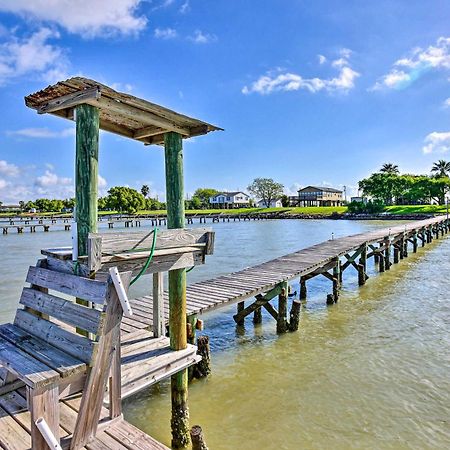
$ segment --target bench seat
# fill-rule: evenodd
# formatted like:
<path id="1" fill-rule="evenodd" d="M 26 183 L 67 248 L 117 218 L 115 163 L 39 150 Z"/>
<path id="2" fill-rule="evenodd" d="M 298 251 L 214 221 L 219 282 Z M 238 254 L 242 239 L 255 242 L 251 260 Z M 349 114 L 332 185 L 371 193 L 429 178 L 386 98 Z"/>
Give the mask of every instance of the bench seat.
<path id="1" fill-rule="evenodd" d="M 0 339 L 6 341 L 42 364 L 43 364 L 57 373 L 59 377 L 66 378 L 73 375 L 86 372 L 87 366 L 85 363 L 70 355 L 60 350 L 52 345 L 12 324 L 4 324 L 0 326 Z"/>

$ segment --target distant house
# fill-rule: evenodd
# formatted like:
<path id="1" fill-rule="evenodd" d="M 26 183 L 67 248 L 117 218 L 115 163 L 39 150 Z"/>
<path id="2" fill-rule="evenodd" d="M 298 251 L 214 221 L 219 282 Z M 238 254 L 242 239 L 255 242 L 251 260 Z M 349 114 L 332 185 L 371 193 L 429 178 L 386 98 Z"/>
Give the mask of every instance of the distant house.
<path id="1" fill-rule="evenodd" d="M 20 211 L 20 205 L 1 205 L 0 207 L 0 211 L 7 212 L 11 212 Z"/>
<path id="2" fill-rule="evenodd" d="M 343 191 L 337 189 L 326 187 L 308 186 L 298 190 L 298 194 L 297 201 L 298 206 L 341 206 L 343 202 Z"/>
<path id="3" fill-rule="evenodd" d="M 272 208 L 283 207 L 281 198 L 276 198 L 278 199 L 273 199 L 270 203 L 268 207 Z M 263 200 L 259 200 L 257 203 L 257 207 L 260 208 L 265 208 L 266 206 L 265 202 Z"/>
<path id="4" fill-rule="evenodd" d="M 210 197 L 209 202 L 214 207 L 222 209 L 228 209 L 244 207 L 248 207 L 250 203 L 250 196 L 240 191 L 238 192 L 222 192 L 212 197 Z"/>

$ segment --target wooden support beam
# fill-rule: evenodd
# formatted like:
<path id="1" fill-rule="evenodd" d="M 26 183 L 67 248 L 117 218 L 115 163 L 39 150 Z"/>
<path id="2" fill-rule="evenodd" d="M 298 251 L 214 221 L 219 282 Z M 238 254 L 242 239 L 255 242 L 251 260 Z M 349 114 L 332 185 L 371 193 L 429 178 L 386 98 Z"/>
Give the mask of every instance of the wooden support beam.
<path id="1" fill-rule="evenodd" d="M 93 87 L 65 95 L 50 101 L 40 106 L 37 110 L 38 114 L 50 113 L 64 109 L 71 108 L 86 102 L 86 101 L 99 99 L 101 95 L 100 89 L 97 85 Z"/>
<path id="2" fill-rule="evenodd" d="M 78 255 L 81 256 L 87 255 L 88 249 L 88 233 L 97 231 L 98 215 L 98 153 L 99 131 L 99 110 L 92 106 L 83 104 L 76 107 L 76 146 L 75 179 L 76 216 L 78 240 Z"/>
<path id="3" fill-rule="evenodd" d="M 242 313 L 244 311 L 245 307 L 245 302 L 244 301 L 237 303 L 237 312 L 236 316 L 240 317 L 238 319 L 234 319 L 237 325 L 242 326 L 244 325 L 244 321 L 245 317 Z"/>
<path id="4" fill-rule="evenodd" d="M 232 317 L 238 325 L 243 323 L 244 318 L 255 311 L 263 306 L 276 296 L 281 293 L 283 282 L 273 288 L 264 295 L 259 294 L 254 298 L 256 298 L 255 302 L 244 308 L 243 307 L 243 301 L 240 308 L 238 302 L 238 312 Z"/>
<path id="5" fill-rule="evenodd" d="M 254 312 L 253 318 L 253 322 L 256 326 L 256 324 L 261 324 L 262 322 L 262 311 L 261 307 L 259 308 L 257 308 Z"/>
<path id="6" fill-rule="evenodd" d="M 393 263 L 395 264 L 399 263 L 399 249 L 398 245 L 394 245 L 393 248 Z"/>
<path id="7" fill-rule="evenodd" d="M 418 233 L 414 232 L 412 240 L 413 248 L 413 253 L 417 253 L 418 245 L 418 239 L 417 234 Z"/>
<path id="8" fill-rule="evenodd" d="M 305 277 L 300 277 L 300 290 L 299 297 L 302 301 L 303 300 L 307 298 L 307 290 Z"/>
<path id="9" fill-rule="evenodd" d="M 263 305 L 263 306 L 275 320 L 278 320 L 278 311 L 268 302 Z"/>
<path id="10" fill-rule="evenodd" d="M 170 132 L 165 135 L 164 143 L 165 147 L 166 196 L 167 208 L 167 225 L 168 229 L 184 228 L 185 222 L 184 195 L 183 163 L 182 139 L 180 134 Z M 169 324 L 170 344 L 171 350 L 181 350 L 187 348 L 186 309 L 186 269 L 176 269 L 168 272 L 169 302 Z M 171 376 L 171 389 L 172 411 L 171 423 L 172 433 L 172 448 L 185 448 L 189 443 L 188 377 L 188 371 L 185 369 Z"/>
<path id="11" fill-rule="evenodd" d="M 360 257 L 359 261 L 358 270 L 358 282 L 359 286 L 360 286 L 364 285 L 368 277 L 366 273 L 367 269 L 367 244 L 363 244 L 361 247 Z"/>
<path id="12" fill-rule="evenodd" d="M 333 268 L 333 274 L 332 278 L 333 286 L 333 295 L 336 303 L 339 297 L 339 292 L 341 284 L 340 281 L 340 276 L 341 270 L 340 259 L 336 257 L 335 261 L 335 265 Z"/>
<path id="13" fill-rule="evenodd" d="M 290 312 L 289 327 L 289 331 L 294 332 L 292 331 L 297 331 L 299 327 L 299 321 L 301 308 L 301 304 L 302 304 L 300 300 L 293 300 Z"/>

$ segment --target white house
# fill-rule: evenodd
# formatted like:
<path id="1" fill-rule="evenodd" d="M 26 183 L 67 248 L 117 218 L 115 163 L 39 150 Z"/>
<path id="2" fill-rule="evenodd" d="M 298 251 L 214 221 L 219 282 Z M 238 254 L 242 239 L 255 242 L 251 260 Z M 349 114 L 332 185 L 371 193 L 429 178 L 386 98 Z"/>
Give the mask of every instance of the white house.
<path id="1" fill-rule="evenodd" d="M 270 203 L 268 207 L 273 208 L 283 207 L 281 198 L 276 198 L 278 199 L 273 199 Z M 263 200 L 259 200 L 257 203 L 258 208 L 266 208 L 266 205 L 264 201 Z"/>
<path id="2" fill-rule="evenodd" d="M 238 192 L 222 192 L 212 197 L 210 197 L 209 202 L 211 205 L 217 208 L 223 208 L 227 209 L 244 207 L 248 207 L 250 202 L 250 196 L 240 191 Z"/>

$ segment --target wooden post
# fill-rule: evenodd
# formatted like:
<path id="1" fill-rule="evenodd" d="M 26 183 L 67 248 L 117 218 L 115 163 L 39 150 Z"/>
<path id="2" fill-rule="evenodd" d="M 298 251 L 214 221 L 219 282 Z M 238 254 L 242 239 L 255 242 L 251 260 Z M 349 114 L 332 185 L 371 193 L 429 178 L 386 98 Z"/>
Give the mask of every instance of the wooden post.
<path id="1" fill-rule="evenodd" d="M 262 308 L 260 307 L 254 311 L 253 319 L 253 323 L 256 324 L 261 324 L 262 322 Z"/>
<path id="2" fill-rule="evenodd" d="M 413 253 L 417 253 L 418 245 L 418 241 L 417 234 L 418 233 L 414 232 L 413 237 Z"/>
<path id="3" fill-rule="evenodd" d="M 386 237 L 384 240 L 384 245 L 386 246 L 384 254 L 385 264 L 385 270 L 390 270 L 390 264 L 391 266 L 390 259 L 390 237 Z"/>
<path id="4" fill-rule="evenodd" d="M 208 376 L 211 372 L 211 358 L 210 353 L 209 336 L 203 335 L 198 337 L 197 342 L 197 348 L 198 346 L 197 354 L 202 357 L 201 361 L 197 363 L 194 367 L 194 378 L 203 378 Z"/>
<path id="5" fill-rule="evenodd" d="M 379 272 L 383 272 L 385 271 L 384 262 L 385 264 L 385 259 L 382 252 L 380 252 L 378 256 Z"/>
<path id="6" fill-rule="evenodd" d="M 245 309 L 245 302 L 242 301 L 237 304 L 237 315 Z M 237 321 L 236 324 L 240 326 L 243 326 L 244 324 L 245 317 L 243 317 Z"/>
<path id="7" fill-rule="evenodd" d="M 165 328 L 164 305 L 164 295 L 163 276 L 163 272 L 158 272 L 153 274 L 153 321 L 152 328 L 154 337 L 158 337 L 165 336 Z"/>
<path id="8" fill-rule="evenodd" d="M 299 327 L 299 320 L 300 316 L 301 304 L 302 304 L 300 300 L 293 300 L 290 312 L 289 329 L 289 331 L 294 332 L 292 331 L 297 331 Z"/>
<path id="9" fill-rule="evenodd" d="M 336 264 L 333 268 L 333 294 L 335 301 L 336 302 L 337 302 L 339 297 L 340 281 L 340 262 L 339 258 L 336 258 Z"/>
<path id="10" fill-rule="evenodd" d="M 288 286 L 287 282 L 282 282 L 282 290 L 278 297 L 278 313 L 277 326 L 276 330 L 278 334 L 285 333 L 287 330 L 287 306 L 288 290 Z"/>
<path id="11" fill-rule="evenodd" d="M 205 442 L 202 429 L 200 426 L 196 425 L 197 426 L 193 426 L 190 432 L 192 443 L 192 450 L 208 450 L 208 448 Z"/>
<path id="12" fill-rule="evenodd" d="M 307 295 L 307 292 L 306 281 L 304 277 L 300 277 L 300 289 L 299 298 L 302 300 L 306 299 Z"/>
<path id="13" fill-rule="evenodd" d="M 399 262 L 399 251 L 398 244 L 396 244 L 394 245 L 393 254 L 393 260 L 394 264 L 400 263 Z"/>
<path id="14" fill-rule="evenodd" d="M 97 231 L 98 207 L 98 152 L 99 130 L 99 109 L 90 105 L 84 104 L 76 106 L 76 146 L 75 179 L 76 217 L 78 241 L 78 252 L 79 256 L 83 256 L 87 255 L 88 233 Z"/>
<path id="15" fill-rule="evenodd" d="M 181 135 L 173 132 L 164 134 L 166 183 L 167 223 L 167 229 L 184 228 L 185 221 L 182 141 Z M 170 347 L 174 350 L 179 350 L 187 348 L 186 311 L 186 269 L 176 269 L 168 272 L 169 308 L 169 323 Z M 172 411 L 171 423 L 172 433 L 172 448 L 185 448 L 189 443 L 189 420 L 188 397 L 188 371 L 185 369 L 171 376 L 171 389 Z"/>
<path id="16" fill-rule="evenodd" d="M 368 278 L 366 274 L 367 268 L 367 244 L 363 244 L 360 255 L 359 263 L 358 268 L 358 282 L 359 286 L 360 286 L 364 285 L 367 279 Z"/>

